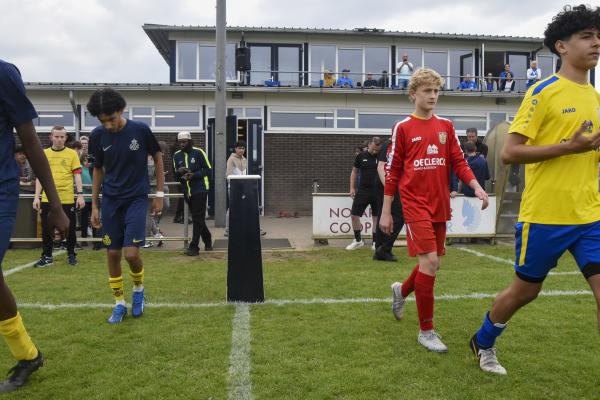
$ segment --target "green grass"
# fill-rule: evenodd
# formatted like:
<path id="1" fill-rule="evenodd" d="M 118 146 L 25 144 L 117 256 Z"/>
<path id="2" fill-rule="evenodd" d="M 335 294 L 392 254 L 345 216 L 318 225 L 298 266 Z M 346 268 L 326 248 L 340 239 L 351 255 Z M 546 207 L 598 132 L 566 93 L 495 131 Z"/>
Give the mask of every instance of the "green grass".
<path id="1" fill-rule="evenodd" d="M 600 356 L 595 303 L 591 296 L 542 297 L 515 315 L 504 335 L 498 341 L 500 359 L 509 371 L 508 377 L 489 376 L 480 372 L 467 344 L 493 300 L 489 299 L 445 300 L 436 301 L 436 326 L 451 350 L 446 354 L 430 354 L 416 343 L 418 327 L 415 303 L 409 301 L 403 322 L 394 321 L 389 302 L 322 304 L 252 305 L 250 311 L 252 393 L 255 399 L 417 399 L 598 398 L 598 368 Z M 120 326 L 108 326 L 109 307 L 62 309 L 20 308 L 29 332 L 46 357 L 46 366 L 32 376 L 30 385 L 4 398 L 54 399 L 171 399 L 226 399 L 234 305 L 224 305 L 227 266 L 224 253 L 203 254 L 198 258 L 183 257 L 177 252 L 145 251 L 147 306 L 143 319 L 126 318 Z M 263 254 L 265 294 L 268 300 L 389 298 L 389 283 L 403 279 L 415 264 L 403 248 L 396 250 L 400 263 L 373 262 L 367 249 L 350 252 L 338 249 L 321 249 L 303 252 L 272 252 Z M 103 252 L 81 251 L 79 267 L 68 267 L 64 255 L 56 257 L 55 265 L 44 270 L 29 268 L 5 278 L 20 304 L 112 304 Z M 436 283 L 436 295 L 498 292 L 514 278 L 511 265 L 472 255 L 450 246 Z M 548 276 L 544 290 L 589 290 L 585 281 L 578 275 Z M 40 255 L 38 250 L 9 251 L 3 263 L 4 270 L 32 261 Z M 508 259 L 514 257 L 511 246 L 472 245 L 473 250 Z M 215 307 L 191 308 L 153 307 L 152 303 L 216 303 Z M 14 362 L 5 345 L 0 347 L 0 370 L 9 369 Z M 572 271 L 578 269 L 570 256 L 565 256 L 556 271 Z M 126 276 L 126 297 L 130 297 L 130 278 Z"/>

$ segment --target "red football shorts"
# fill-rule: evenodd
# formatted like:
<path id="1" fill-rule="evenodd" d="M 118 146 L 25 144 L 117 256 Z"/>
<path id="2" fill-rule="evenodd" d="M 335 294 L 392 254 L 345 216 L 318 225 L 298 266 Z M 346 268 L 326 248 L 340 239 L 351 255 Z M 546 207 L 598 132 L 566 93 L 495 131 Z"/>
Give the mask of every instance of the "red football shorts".
<path id="1" fill-rule="evenodd" d="M 446 222 L 417 221 L 417 222 L 406 223 L 406 231 L 408 250 L 409 256 L 414 257 L 420 254 L 436 252 L 439 257 L 445 254 Z"/>

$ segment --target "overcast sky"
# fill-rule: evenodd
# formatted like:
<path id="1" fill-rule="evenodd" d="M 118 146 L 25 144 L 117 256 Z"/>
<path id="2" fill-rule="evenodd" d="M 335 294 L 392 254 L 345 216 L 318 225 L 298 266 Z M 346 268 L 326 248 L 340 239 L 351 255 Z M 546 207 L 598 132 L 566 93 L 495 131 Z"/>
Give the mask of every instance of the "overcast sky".
<path id="1" fill-rule="evenodd" d="M 214 25 L 216 16 L 215 0 L 0 0 L 0 58 L 16 64 L 22 72 L 24 81 L 35 82 L 140 82 L 167 83 L 169 77 L 167 65 L 142 29 L 143 23 L 187 25 Z M 526 36 L 542 37 L 546 25 L 565 3 L 565 0 L 503 1 L 459 0 L 354 0 L 334 1 L 312 0 L 227 0 L 227 24 L 234 26 L 270 26 L 336 28 L 368 27 L 407 31 Z M 600 5 L 600 0 L 586 0 L 587 4 Z"/>

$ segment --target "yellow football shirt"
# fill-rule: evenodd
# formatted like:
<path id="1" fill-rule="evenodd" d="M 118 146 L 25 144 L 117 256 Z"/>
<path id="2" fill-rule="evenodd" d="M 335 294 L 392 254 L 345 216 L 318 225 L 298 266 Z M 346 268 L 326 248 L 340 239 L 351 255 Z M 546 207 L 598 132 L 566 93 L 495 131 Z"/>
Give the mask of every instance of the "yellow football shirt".
<path id="1" fill-rule="evenodd" d="M 568 155 L 525 166 L 525 187 L 520 206 L 519 221 L 532 223 L 570 225 L 586 224 L 600 220 L 599 165 L 599 151 L 589 151 L 584 153 Z M 585 134 L 590 134 L 600 129 L 600 95 L 590 84 L 581 85 L 555 74 L 530 87 L 508 131 L 528 137 L 527 145 L 536 146 L 556 144 L 568 140 L 585 120 L 591 120 L 593 125 Z"/>
<path id="2" fill-rule="evenodd" d="M 76 151 L 66 147 L 60 150 L 55 150 L 50 147 L 44 150 L 49 163 L 51 172 L 60 200 L 62 204 L 72 204 L 75 202 L 74 197 L 74 171 L 81 168 L 79 158 Z M 42 202 L 49 202 L 44 192 L 42 194 Z"/>

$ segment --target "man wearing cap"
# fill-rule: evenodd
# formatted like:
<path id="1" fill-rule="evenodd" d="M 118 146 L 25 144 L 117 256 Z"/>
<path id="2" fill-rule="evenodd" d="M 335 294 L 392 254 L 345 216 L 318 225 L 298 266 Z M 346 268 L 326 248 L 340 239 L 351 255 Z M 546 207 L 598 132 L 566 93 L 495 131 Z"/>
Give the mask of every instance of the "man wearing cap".
<path id="1" fill-rule="evenodd" d="M 188 248 L 184 253 L 189 256 L 197 256 L 199 253 L 199 241 L 201 237 L 207 251 L 212 251 L 212 236 L 205 223 L 205 218 L 209 186 L 209 177 L 211 174 L 211 165 L 206 154 L 202 149 L 193 146 L 193 144 L 190 132 L 184 131 L 178 133 L 178 142 L 180 150 L 174 153 L 173 158 L 175 178 L 179 180 L 182 186 L 182 191 L 190 209 L 192 215 L 193 227 L 193 236 Z"/>
<path id="2" fill-rule="evenodd" d="M 354 86 L 353 81 L 349 76 L 349 74 L 350 70 L 346 68 L 342 70 L 342 76 L 338 78 L 336 85 L 336 86 L 341 87 L 352 87 Z"/>

